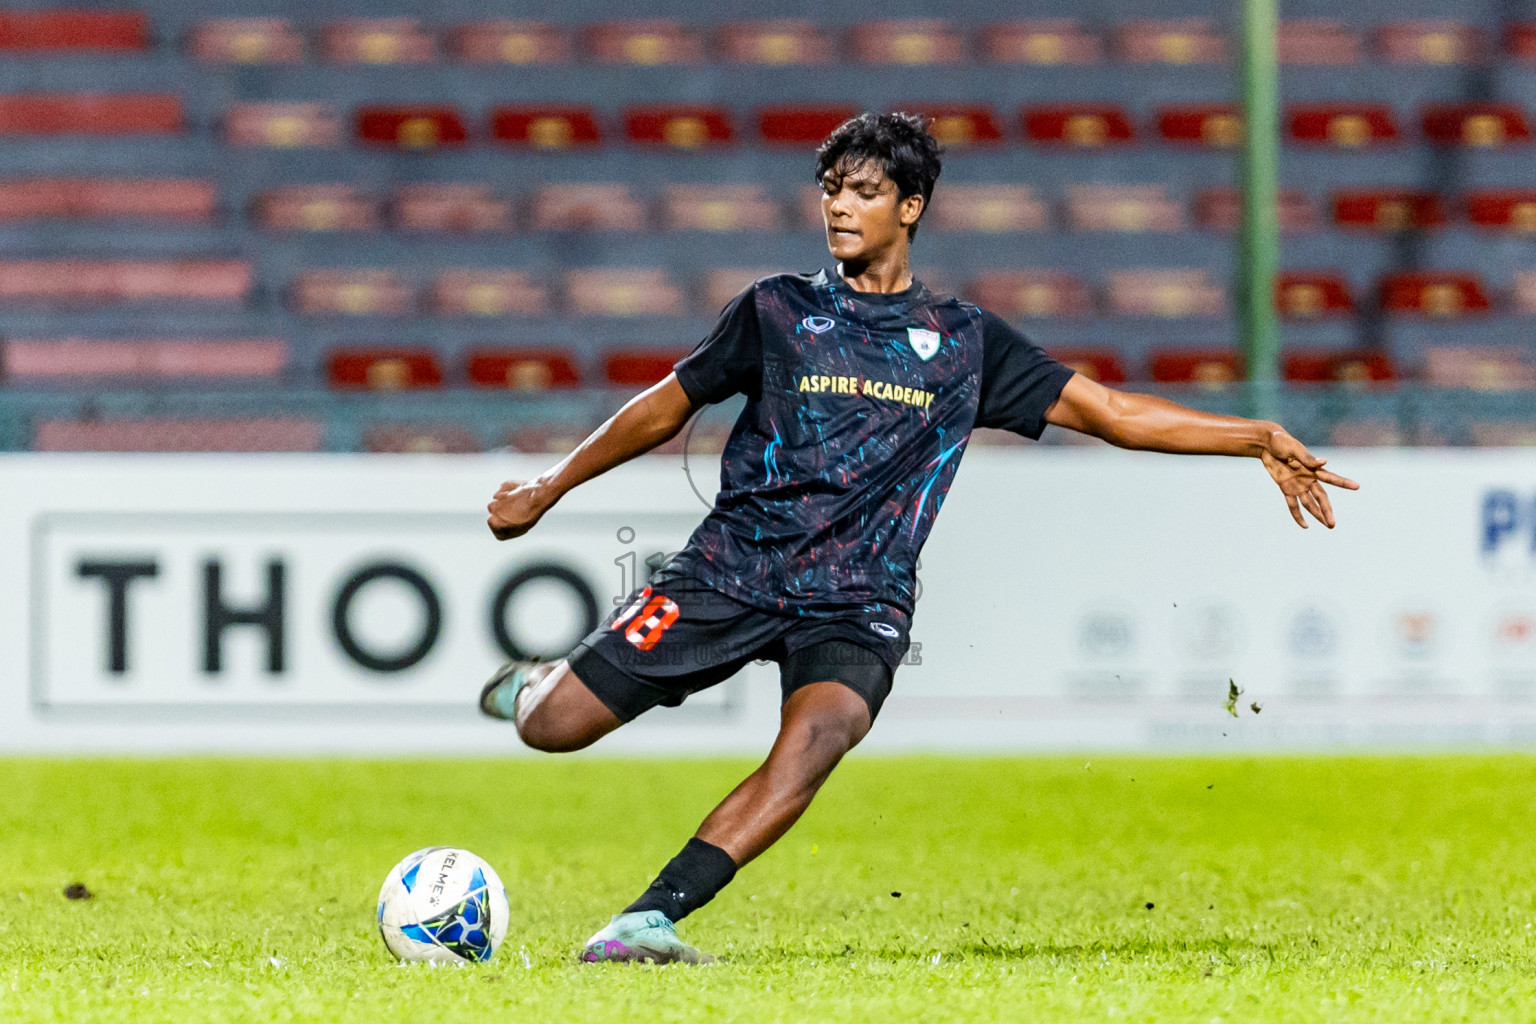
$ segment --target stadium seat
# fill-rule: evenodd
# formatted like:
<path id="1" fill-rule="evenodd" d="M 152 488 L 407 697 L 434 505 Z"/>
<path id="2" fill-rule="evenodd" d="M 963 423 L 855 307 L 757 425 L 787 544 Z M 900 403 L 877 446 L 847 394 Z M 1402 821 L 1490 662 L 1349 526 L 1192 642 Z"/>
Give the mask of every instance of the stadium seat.
<path id="1" fill-rule="evenodd" d="M 1242 193 L 1236 188 L 1217 188 L 1204 190 L 1197 194 L 1194 204 L 1194 219 L 1201 229 L 1214 232 L 1229 233 L 1236 231 L 1241 224 L 1242 214 Z M 1318 212 L 1308 197 L 1300 191 L 1292 189 L 1280 189 L 1278 196 L 1277 216 L 1281 233 L 1299 233 L 1314 230 L 1320 225 Z"/>
<path id="2" fill-rule="evenodd" d="M 574 56 L 572 39 L 566 28 L 545 22 L 500 20 L 461 25 L 450 35 L 450 47 L 455 57 L 463 61 L 520 65 L 535 64 L 562 64 L 571 62 Z"/>
<path id="3" fill-rule="evenodd" d="M 831 63 L 835 56 L 834 42 L 828 32 L 812 21 L 798 19 L 741 22 L 720 26 L 715 35 L 716 50 L 726 62 L 775 66 Z"/>
<path id="4" fill-rule="evenodd" d="M 1479 228 L 1515 231 L 1529 234 L 1536 233 L 1536 189 L 1476 190 L 1467 194 L 1465 204 L 1468 221 Z"/>
<path id="5" fill-rule="evenodd" d="M 736 141 L 728 110 L 721 107 L 688 105 L 684 106 L 644 106 L 628 108 L 624 113 L 625 136 L 629 141 L 647 145 L 662 145 L 681 150 L 728 145 Z"/>
<path id="6" fill-rule="evenodd" d="M 474 184 L 420 183 L 400 187 L 393 196 L 390 204 L 394 225 L 402 231 L 471 234 L 511 231 L 513 225 L 513 207 L 510 201 L 494 193 L 488 185 Z"/>
<path id="7" fill-rule="evenodd" d="M 0 51 L 24 52 L 53 51 L 142 51 L 148 49 L 148 18 L 142 11 L 47 10 L 0 10 Z"/>
<path id="8" fill-rule="evenodd" d="M 321 421 L 297 417 L 270 416 L 238 419 L 100 418 L 83 420 L 42 419 L 34 430 L 32 449 L 41 452 L 308 452 L 322 450 L 324 425 Z"/>
<path id="9" fill-rule="evenodd" d="M 1391 63 L 1443 65 L 1472 64 L 1484 60 L 1489 50 L 1480 31 L 1474 27 L 1460 22 L 1441 20 L 1426 20 L 1389 23 L 1378 27 L 1375 33 L 1376 50 L 1380 57 Z"/>
<path id="10" fill-rule="evenodd" d="M 1438 271 L 1389 274 L 1382 279 L 1379 290 L 1381 310 L 1393 314 L 1415 314 L 1444 319 L 1487 314 L 1492 307 L 1481 280 L 1473 274 Z"/>
<path id="11" fill-rule="evenodd" d="M 341 144 L 343 132 L 341 118 L 334 110 L 321 103 L 262 103 L 235 103 L 226 110 L 224 118 L 224 140 L 231 146 L 269 147 L 283 149 L 307 147 L 333 147 Z"/>
<path id="12" fill-rule="evenodd" d="M 802 147 L 819 145 L 835 128 L 860 112 L 858 108 L 849 106 L 797 106 L 765 106 L 757 111 L 760 137 L 768 144 Z"/>
<path id="13" fill-rule="evenodd" d="M 1527 22 L 1523 23 L 1512 23 L 1506 26 L 1504 41 L 1504 48 L 1507 55 L 1514 60 L 1525 63 L 1536 62 L 1536 22 Z"/>
<path id="14" fill-rule="evenodd" d="M 1240 379 L 1244 372 L 1244 359 L 1240 353 L 1231 348 L 1187 349 L 1158 350 L 1152 353 L 1149 366 L 1152 380 L 1157 383 L 1172 384 L 1192 384 L 1211 389 L 1219 389 Z"/>
<path id="15" fill-rule="evenodd" d="M 1112 386 L 1125 383 L 1128 379 L 1125 368 L 1118 353 L 1108 349 L 1084 348 L 1061 348 L 1053 347 L 1048 351 L 1051 356 L 1072 370 L 1098 383 Z"/>
<path id="16" fill-rule="evenodd" d="M 1241 109 L 1234 104 L 1196 104 L 1165 107 L 1157 112 L 1158 131 L 1164 140 L 1172 143 L 1200 145 L 1218 149 L 1232 148 L 1242 143 L 1245 131 Z"/>
<path id="17" fill-rule="evenodd" d="M 1050 228 L 1050 217 L 1047 204 L 1030 185 L 988 184 L 984 185 L 946 185 L 940 193 L 931 210 L 925 211 L 922 220 L 924 226 L 936 231 L 997 233 L 1019 231 L 1044 231 Z"/>
<path id="18" fill-rule="evenodd" d="M 364 143 L 414 150 L 430 150 L 445 146 L 454 147 L 461 146 L 469 139 L 465 122 L 457 110 L 446 106 L 365 106 L 358 109 L 355 116 L 357 138 Z"/>
<path id="19" fill-rule="evenodd" d="M 525 425 L 509 429 L 507 436 L 507 447 L 513 451 L 521 453 L 566 454 L 576 448 L 590 433 L 589 426 L 573 423 L 548 424 Z"/>
<path id="20" fill-rule="evenodd" d="M 1036 143 L 1090 148 L 1131 143 L 1135 137 L 1132 123 L 1124 110 L 1115 106 L 1086 104 L 1025 107 L 1021 113 L 1025 138 Z"/>
<path id="21" fill-rule="evenodd" d="M 1452 346 L 1433 346 L 1424 351 L 1423 378 L 1428 386 L 1446 388 L 1464 388 L 1485 391 L 1524 390 L 1536 388 L 1536 368 L 1522 348 L 1491 346 Z"/>
<path id="22" fill-rule="evenodd" d="M 1174 318 L 1203 317 L 1221 317 L 1227 314 L 1227 294 L 1224 286 L 1210 279 L 1208 271 L 1201 269 L 1141 269 L 1110 271 L 1107 275 L 1106 303 L 1109 314 L 1119 316 Z"/>
<path id="23" fill-rule="evenodd" d="M 545 105 L 541 106 L 505 106 L 492 110 L 492 136 L 496 141 L 547 150 L 559 150 L 574 146 L 595 145 L 601 141 L 601 133 L 596 116 L 590 108 L 565 105 Z"/>
<path id="24" fill-rule="evenodd" d="M 350 19 L 323 26 L 320 33 L 320 48 L 325 59 L 333 63 L 379 65 L 409 63 L 429 63 L 438 59 L 435 39 L 413 18 L 394 17 Z"/>
<path id="25" fill-rule="evenodd" d="M 662 224 L 668 230 L 686 230 L 720 232 L 749 231 L 775 231 L 783 226 L 783 210 L 769 195 L 766 188 L 760 185 L 719 186 L 711 185 L 674 185 L 667 186 L 662 206 Z"/>
<path id="26" fill-rule="evenodd" d="M 1098 36 L 1086 32 L 1076 19 L 1058 18 L 991 24 L 979 32 L 979 53 L 983 60 L 998 63 L 1017 63 L 1048 66 L 1061 64 L 1078 65 L 1098 64 L 1104 60 L 1103 45 Z"/>
<path id="27" fill-rule="evenodd" d="M 1509 104 L 1491 103 L 1471 103 L 1467 104 L 1426 104 L 1421 113 L 1422 130 L 1426 139 L 1436 145 L 1475 148 L 1497 148 L 1514 143 L 1528 143 L 1531 139 L 1531 132 L 1524 114 L 1520 109 Z"/>
<path id="28" fill-rule="evenodd" d="M 976 104 L 938 103 L 910 103 L 894 105 L 893 110 L 921 113 L 930 119 L 929 132 L 947 148 L 957 149 L 972 145 L 988 145 L 1001 143 L 1005 136 L 996 115 L 991 106 Z"/>
<path id="29" fill-rule="evenodd" d="M 357 390 L 390 391 L 440 387 L 443 382 L 441 368 L 434 353 L 428 348 L 344 348 L 332 350 L 327 356 L 327 377 L 331 387 L 340 390 Z"/>
<path id="30" fill-rule="evenodd" d="M 189 52 L 194 59 L 208 63 L 264 64 L 301 62 L 305 55 L 305 38 L 284 18 L 225 18 L 203 22 L 193 27 L 188 40 Z"/>
<path id="31" fill-rule="evenodd" d="M 1521 421 L 1508 421 L 1480 422 L 1474 421 L 1468 425 L 1469 438 L 1472 445 L 1478 447 L 1527 447 L 1536 446 L 1536 425 Z"/>
<path id="32" fill-rule="evenodd" d="M 465 425 L 448 423 L 416 424 L 373 424 L 363 432 L 362 445 L 364 452 L 379 454 L 474 454 L 481 451 L 481 447 L 472 430 Z"/>
<path id="33" fill-rule="evenodd" d="M 1516 272 L 1511 296 L 1514 312 L 1526 316 L 1536 315 L 1536 270 L 1525 270 Z"/>
<path id="34" fill-rule="evenodd" d="M 1396 143 L 1400 137 L 1394 115 L 1389 107 L 1378 104 L 1330 103 L 1326 104 L 1295 104 L 1287 107 L 1284 114 L 1286 136 L 1292 142 L 1304 145 L 1322 145 L 1345 149 L 1360 149 Z"/>
<path id="35" fill-rule="evenodd" d="M 366 232 L 378 230 L 380 220 L 377 200 L 352 184 L 292 186 L 273 189 L 258 194 L 252 204 L 253 221 L 267 230 L 291 232 Z"/>
<path id="36" fill-rule="evenodd" d="M 595 183 L 545 186 L 535 193 L 531 206 L 530 225 L 533 231 L 644 231 L 647 220 L 645 206 L 634 195 L 629 185 L 616 183 L 602 184 Z"/>
<path id="37" fill-rule="evenodd" d="M 917 66 L 960 63 L 965 57 L 964 38 L 948 23 L 935 19 L 901 19 L 864 23 L 853 26 L 849 35 L 849 50 L 854 59 L 864 64 Z"/>
<path id="38" fill-rule="evenodd" d="M 1331 200 L 1333 220 L 1339 227 L 1392 232 L 1412 230 L 1425 230 L 1445 226 L 1446 214 L 1441 198 L 1433 193 L 1396 189 L 1381 190 L 1335 190 Z"/>
<path id="39" fill-rule="evenodd" d="M 683 290 L 662 269 L 583 269 L 569 271 L 565 276 L 565 292 L 568 306 L 574 314 L 587 316 L 626 317 L 668 315 L 679 316 L 686 312 Z"/>
<path id="40" fill-rule="evenodd" d="M 467 376 L 471 384 L 479 387 L 528 391 L 575 388 L 581 385 L 580 375 L 569 353 L 555 349 L 539 348 L 484 348 L 471 351 L 467 357 Z"/>
<path id="41" fill-rule="evenodd" d="M 210 260 L 190 259 L 155 261 L 61 259 L 57 260 L 15 260 L 0 262 L 0 302 L 75 306 L 141 302 L 234 304 L 247 300 L 254 279 L 252 264 L 239 260 Z"/>
<path id="42" fill-rule="evenodd" d="M 674 364 L 686 354 L 686 350 L 636 350 L 616 352 L 608 355 L 604 361 L 604 377 L 610 385 L 628 388 L 644 388 L 652 386 L 665 378 L 672 371 Z"/>
<path id="43" fill-rule="evenodd" d="M 1277 275 L 1275 285 L 1275 303 L 1277 312 L 1286 319 L 1305 320 L 1351 316 L 1354 312 L 1354 303 L 1343 275 L 1330 271 L 1310 271 L 1288 270 Z"/>
<path id="44" fill-rule="evenodd" d="M 985 308 L 1007 319 L 1087 316 L 1093 312 L 1092 298 L 1086 285 L 1079 279 L 1065 272 L 1047 269 L 1021 270 L 992 272 L 980 275 L 968 283 L 964 289 L 965 296 Z"/>
<path id="45" fill-rule="evenodd" d="M 598 62 L 650 66 L 673 64 L 695 64 L 703 61 L 705 54 L 703 40 L 700 34 L 676 21 L 664 20 L 635 20 L 588 25 L 582 33 L 582 47 L 587 56 Z"/>
<path id="46" fill-rule="evenodd" d="M 1384 419 L 1370 419 L 1357 421 L 1347 421 L 1336 424 L 1329 435 L 1329 444 L 1340 447 L 1402 447 L 1411 443 L 1398 422 Z"/>
<path id="47" fill-rule="evenodd" d="M 461 268 L 442 271 L 432 284 L 429 297 L 433 309 L 438 315 L 452 317 L 491 317 L 517 314 L 537 316 L 548 315 L 552 307 L 548 287 L 531 279 L 527 272 L 488 268 Z"/>
<path id="48" fill-rule="evenodd" d="M 715 316 L 734 298 L 759 279 L 782 272 L 781 268 L 753 267 L 729 267 L 715 269 L 706 276 L 704 282 L 701 313 L 708 316 Z"/>
<path id="49" fill-rule="evenodd" d="M 0 222 L 45 219 L 90 220 L 137 220 L 194 223 L 212 223 L 216 207 L 216 184 L 211 180 L 180 179 L 58 178 L 0 179 Z"/>
<path id="50" fill-rule="evenodd" d="M 1113 32 L 1113 48 L 1118 59 L 1130 63 L 1159 63 L 1176 65 L 1222 63 L 1227 59 L 1226 37 L 1206 18 L 1185 18 L 1168 20 L 1134 21 L 1117 26 Z"/>
<path id="51" fill-rule="evenodd" d="M 183 126 L 181 99 L 173 94 L 121 94 L 20 94 L 0 95 L 0 135 L 50 135 L 73 134 L 102 135 L 163 135 L 180 133 Z"/>
<path id="52" fill-rule="evenodd" d="M 1071 228 L 1076 231 L 1150 232 L 1181 232 L 1185 229 L 1183 205 L 1167 195 L 1167 185 L 1122 185 L 1083 184 L 1068 186 L 1067 214 Z"/>
<path id="53" fill-rule="evenodd" d="M 1282 377 L 1286 382 L 1304 384 L 1340 384 L 1355 385 L 1382 384 L 1394 382 L 1397 376 L 1392 360 L 1386 353 L 1374 350 L 1351 350 L 1343 351 L 1321 350 L 1290 350 L 1282 354 Z"/>
<path id="54" fill-rule="evenodd" d="M 288 357 L 286 341 L 274 338 L 222 339 L 96 339 L 73 337 L 65 338 L 11 338 L 0 348 L 0 376 L 15 382 L 101 381 L 108 378 L 181 379 L 278 379 L 285 371 Z"/>
<path id="55" fill-rule="evenodd" d="M 1277 33 L 1277 50 L 1280 63 L 1292 65 L 1346 66 L 1359 64 L 1363 56 L 1360 36 L 1339 22 L 1328 20 L 1289 20 L 1280 22 Z"/>
<path id="56" fill-rule="evenodd" d="M 303 315 L 336 316 L 400 316 L 412 312 L 414 301 L 411 287 L 396 273 L 390 270 L 370 269 L 348 270 L 306 270 L 294 282 L 291 294 L 293 309 Z"/>

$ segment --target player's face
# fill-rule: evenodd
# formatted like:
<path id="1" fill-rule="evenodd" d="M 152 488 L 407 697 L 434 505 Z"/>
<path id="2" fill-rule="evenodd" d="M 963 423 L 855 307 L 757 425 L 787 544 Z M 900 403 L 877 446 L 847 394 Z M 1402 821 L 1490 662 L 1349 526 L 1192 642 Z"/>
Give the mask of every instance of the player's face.
<path id="1" fill-rule="evenodd" d="M 871 261 L 908 240 L 908 227 L 916 221 L 922 209 L 922 196 L 914 195 L 902 200 L 896 185 L 877 164 L 868 161 L 852 166 L 840 162 L 822 177 L 822 209 L 830 253 L 840 261 Z"/>

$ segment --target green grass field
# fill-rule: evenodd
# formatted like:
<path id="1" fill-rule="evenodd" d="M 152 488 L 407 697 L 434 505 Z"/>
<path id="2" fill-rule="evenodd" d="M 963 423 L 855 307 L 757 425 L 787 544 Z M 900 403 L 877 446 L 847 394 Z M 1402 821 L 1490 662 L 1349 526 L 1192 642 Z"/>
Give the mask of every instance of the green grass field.
<path id="1" fill-rule="evenodd" d="M 0 1007 L 7 1021 L 453 1021 L 1092 1020 L 1530 1020 L 1536 1012 L 1536 863 L 1531 838 L 1536 761 L 1525 757 L 1166 759 L 969 759 L 852 757 L 799 826 L 680 931 L 723 962 L 703 968 L 576 964 L 573 952 L 590 932 L 642 889 L 711 805 L 750 767 L 743 762 L 558 760 L 430 762 L 202 760 L 0 762 Z M 507 943 L 489 965 L 434 970 L 395 966 L 372 926 L 377 886 L 399 856 L 428 844 L 464 845 L 489 859 L 507 881 L 515 919 Z M 69 902 L 61 890 L 84 881 L 95 898 Z"/>

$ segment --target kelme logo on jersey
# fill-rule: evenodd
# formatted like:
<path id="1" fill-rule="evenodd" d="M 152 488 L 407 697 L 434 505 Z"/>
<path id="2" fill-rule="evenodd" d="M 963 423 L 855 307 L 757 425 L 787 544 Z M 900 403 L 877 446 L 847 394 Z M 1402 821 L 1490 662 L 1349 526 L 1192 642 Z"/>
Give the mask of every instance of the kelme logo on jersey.
<path id="1" fill-rule="evenodd" d="M 939 333 L 931 330 L 915 328 L 908 328 L 909 341 L 916 353 L 926 362 L 937 352 L 940 341 Z"/>
<path id="2" fill-rule="evenodd" d="M 898 629 L 894 626 L 890 624 L 882 622 L 872 622 L 869 627 L 875 632 L 880 635 L 890 639 L 894 639 L 898 638 L 900 634 Z"/>
<path id="3" fill-rule="evenodd" d="M 818 335 L 832 329 L 835 325 L 835 321 L 831 318 L 820 316 L 808 316 L 801 321 L 801 325 L 814 334 Z"/>

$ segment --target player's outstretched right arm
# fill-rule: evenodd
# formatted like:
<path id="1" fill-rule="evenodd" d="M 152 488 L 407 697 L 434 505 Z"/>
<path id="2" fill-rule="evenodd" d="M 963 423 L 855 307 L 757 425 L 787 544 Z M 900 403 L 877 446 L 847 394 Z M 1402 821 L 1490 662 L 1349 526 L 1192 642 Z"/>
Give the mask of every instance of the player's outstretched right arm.
<path id="1" fill-rule="evenodd" d="M 488 526 L 498 540 L 512 539 L 528 532 L 565 493 L 580 484 L 671 439 L 682 429 L 696 408 L 672 373 L 663 380 L 632 399 L 555 466 L 530 481 L 504 481 L 488 506 Z"/>

